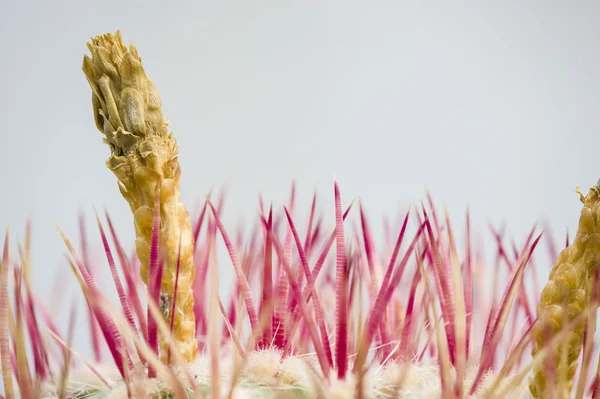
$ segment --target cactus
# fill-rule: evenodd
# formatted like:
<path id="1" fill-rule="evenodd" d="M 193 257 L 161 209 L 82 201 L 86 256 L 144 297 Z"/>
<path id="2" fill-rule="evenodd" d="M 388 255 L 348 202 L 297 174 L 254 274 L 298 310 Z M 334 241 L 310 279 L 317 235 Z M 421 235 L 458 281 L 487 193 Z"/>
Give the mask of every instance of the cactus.
<path id="1" fill-rule="evenodd" d="M 17 257 L 12 254 L 10 233 L 7 229 L 0 265 L 0 362 L 5 398 L 351 398 L 480 398 L 599 397 L 600 380 L 592 365 L 600 272 L 596 268 L 600 251 L 595 240 L 600 185 L 581 198 L 584 204 L 575 241 L 556 256 L 553 237 L 544 236 L 555 264 L 535 310 L 524 278 L 535 278 L 532 259 L 542 238 L 535 227 L 519 248 L 492 227 L 498 261 L 487 263 L 473 240 L 469 212 L 466 216 L 465 247 L 458 247 L 450 217 L 439 212 L 431 198 L 419 208 L 409 208 L 400 224 L 386 223 L 384 249 L 376 245 L 364 205 L 345 200 L 337 180 L 333 184 L 335 225 L 326 225 L 319 216 L 315 192 L 306 224 L 297 224 L 295 184 L 287 206 L 265 208 L 261 201 L 257 223 L 251 235 L 231 234 L 221 220 L 223 197 L 208 196 L 200 213 L 191 219 L 180 199 L 178 147 L 162 115 L 160 94 L 146 75 L 136 47 L 125 47 L 118 32 L 95 37 L 87 44 L 92 56 L 84 56 L 83 70 L 91 88 L 94 120 L 111 152 L 107 165 L 117 178 L 118 188 L 132 210 L 136 237 L 134 259 L 127 256 L 128 247 L 119 238 L 108 212 L 95 217 L 106 259 L 90 257 L 84 244 L 81 254 L 59 228 L 69 254 L 68 263 L 89 307 L 92 346 L 107 343 L 109 357 L 99 350 L 94 361 L 83 358 L 71 344 L 77 316 L 72 306 L 67 326 L 57 326 L 45 304 L 31 288 L 30 225 Z M 107 289 L 97 282 L 98 268 L 107 266 L 119 298 L 117 307 L 109 303 Z M 230 298 L 221 298 L 217 289 L 220 269 L 232 266 L 235 273 Z M 224 242 L 229 262 L 216 262 L 215 245 Z M 500 276 L 503 269 L 511 271 L 506 279 Z"/>

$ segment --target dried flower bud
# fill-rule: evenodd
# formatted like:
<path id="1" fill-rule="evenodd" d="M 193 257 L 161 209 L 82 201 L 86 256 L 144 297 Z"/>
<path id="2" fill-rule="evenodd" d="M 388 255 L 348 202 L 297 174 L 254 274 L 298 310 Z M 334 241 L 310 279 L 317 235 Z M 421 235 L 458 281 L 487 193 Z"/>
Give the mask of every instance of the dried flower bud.
<path id="1" fill-rule="evenodd" d="M 565 324 L 572 321 L 583 313 L 590 302 L 592 283 L 596 269 L 600 263 L 600 180 L 597 185 L 591 188 L 586 196 L 577 190 L 583 205 L 576 235 L 572 244 L 560 253 L 552 270 L 547 285 L 542 291 L 537 311 L 539 319 L 534 327 L 534 344 L 532 353 L 534 357 L 544 346 L 548 339 L 557 334 L 564 328 Z M 565 376 L 568 381 L 556 380 L 554 386 L 556 397 L 567 397 L 572 387 L 572 381 L 577 365 L 576 361 L 581 351 L 583 343 L 584 325 L 583 321 L 570 331 L 566 340 L 550 356 L 557 370 L 554 376 Z M 552 396 L 546 389 L 546 366 L 543 361 L 534 371 L 534 375 L 530 383 L 530 392 L 534 398 L 543 398 Z M 566 345 L 567 351 L 563 351 L 563 345 Z"/>
<path id="2" fill-rule="evenodd" d="M 103 133 L 111 151 L 107 164 L 118 179 L 119 190 L 129 204 L 133 214 L 136 236 L 136 252 L 141 264 L 141 276 L 147 284 L 154 201 L 160 189 L 161 216 L 160 247 L 165 259 L 160 298 L 165 319 L 169 320 L 174 293 L 178 253 L 181 245 L 180 277 L 174 316 L 174 335 L 182 353 L 187 360 L 191 361 L 195 358 L 197 350 L 191 286 L 195 273 L 192 254 L 193 240 L 188 212 L 180 200 L 179 185 L 180 172 L 178 160 L 178 147 L 168 128 L 168 124 L 163 118 L 159 93 L 146 74 L 136 48 L 132 45 L 127 50 L 118 31 L 114 34 L 107 34 L 95 37 L 87 44 L 92 56 L 84 56 L 83 69 L 93 93 L 92 105 L 96 127 Z M 166 361 L 167 347 L 166 340 L 161 336 L 161 358 Z"/>

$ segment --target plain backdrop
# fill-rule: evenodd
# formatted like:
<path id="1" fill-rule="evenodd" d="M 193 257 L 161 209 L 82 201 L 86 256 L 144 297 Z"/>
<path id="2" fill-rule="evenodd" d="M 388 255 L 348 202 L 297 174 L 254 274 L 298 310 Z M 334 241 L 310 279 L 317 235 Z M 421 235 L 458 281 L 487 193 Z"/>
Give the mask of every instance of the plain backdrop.
<path id="1" fill-rule="evenodd" d="M 195 2 L 53 1 L 1 2 L 0 19 L 0 226 L 11 225 L 12 251 L 16 255 L 16 239 L 22 240 L 26 215 L 32 215 L 34 288 L 42 299 L 61 293 L 57 306 L 66 314 L 72 298 L 82 301 L 64 258 L 65 248 L 53 224 L 54 220 L 78 246 L 77 214 L 82 209 L 87 219 L 92 250 L 102 267 L 106 266 L 94 220 L 94 208 L 111 212 L 122 240 L 131 244 L 134 236 L 129 208 L 118 192 L 116 179 L 104 165 L 109 153 L 92 121 L 91 92 L 80 68 L 88 39 L 95 35 L 120 29 L 126 42 L 137 45 L 146 70 L 162 95 L 164 112 L 179 143 L 183 199 L 194 216 L 207 191 L 229 186 L 223 219 L 232 232 L 241 219 L 249 229 L 256 219 L 259 192 L 279 210 L 288 198 L 292 179 L 297 179 L 299 215 L 306 214 L 314 188 L 318 190 L 323 213 L 333 213 L 333 177 L 337 177 L 345 204 L 358 197 L 363 203 L 380 238 L 381 220 L 386 214 L 393 220 L 410 204 L 418 205 L 428 190 L 440 205 L 446 205 L 455 224 L 462 227 L 467 204 L 487 246 L 493 248 L 486 222 L 507 223 L 507 229 L 520 243 L 535 223 L 546 219 L 561 242 L 567 229 L 575 231 L 581 205 L 573 189 L 579 184 L 585 192 L 600 176 L 598 161 L 600 88 L 600 3 L 591 1 L 415 2 L 253 1 Z M 83 313 L 78 313 L 82 326 L 75 343 L 83 354 L 89 354 Z M 221 281 L 232 282 L 232 265 L 222 256 Z M 546 279 L 550 264 L 540 264 L 541 276 Z"/>

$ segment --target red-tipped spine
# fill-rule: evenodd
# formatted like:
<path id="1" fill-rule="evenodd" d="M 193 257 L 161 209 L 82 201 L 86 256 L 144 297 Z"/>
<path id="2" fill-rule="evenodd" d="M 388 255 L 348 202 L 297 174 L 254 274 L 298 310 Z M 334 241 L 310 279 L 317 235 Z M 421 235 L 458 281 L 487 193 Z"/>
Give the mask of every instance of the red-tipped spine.
<path id="1" fill-rule="evenodd" d="M 99 328 L 90 304 L 88 305 L 89 309 L 88 313 L 92 346 L 95 360 L 97 363 L 101 363 L 100 335 Z M 90 267 L 91 267 L 88 252 L 88 247 L 84 214 L 80 211 L 79 218 L 79 229 L 81 241 L 81 251 L 84 264 L 93 279 L 95 277 L 93 272 Z"/>
<path id="2" fill-rule="evenodd" d="M 465 266 L 466 270 L 465 272 L 466 276 L 464 291 L 465 299 L 466 321 L 466 352 L 468 358 L 469 356 L 472 318 L 474 294 L 473 293 L 473 281 L 472 258 L 471 228 L 470 211 L 467 209 L 466 224 L 466 262 Z"/>
<path id="3" fill-rule="evenodd" d="M 176 267 L 176 275 L 173 296 L 172 304 L 170 312 L 170 322 L 169 331 L 172 336 L 174 327 L 175 311 L 177 300 L 177 295 L 179 280 L 180 269 L 181 251 L 181 230 L 180 233 L 178 251 L 178 255 Z M 171 364 L 171 347 L 169 344 L 168 353 L 168 364 Z"/>
<path id="4" fill-rule="evenodd" d="M 105 209 L 105 215 L 111 236 L 116 249 L 127 286 L 128 291 L 127 293 L 128 301 L 133 309 L 138 319 L 139 328 L 143 332 L 145 341 L 147 339 L 147 327 L 146 316 L 143 309 L 136 284 L 139 274 L 135 274 L 134 270 L 129 262 L 114 228 L 112 221 L 107 211 Z"/>
<path id="5" fill-rule="evenodd" d="M 333 366 L 333 359 L 327 329 L 325 323 L 325 319 L 321 303 L 320 302 L 308 264 L 300 239 L 290 214 L 285 207 L 285 212 L 294 240 L 296 244 L 300 259 L 302 268 L 307 279 L 307 289 L 311 291 L 314 303 L 316 321 L 320 331 L 323 344 L 329 363 Z"/>
<path id="6" fill-rule="evenodd" d="M 343 222 L 340 193 L 337 181 L 335 181 L 334 185 L 336 228 L 336 342 L 335 353 L 337 370 L 339 379 L 345 379 L 348 365 L 348 312 L 347 303 L 348 281 L 346 255 Z"/>
<path id="7" fill-rule="evenodd" d="M 265 228 L 266 232 L 265 235 L 264 258 L 263 274 L 262 295 L 260 318 L 261 321 L 264 326 L 261 347 L 266 348 L 270 346 L 272 341 L 273 335 L 272 321 L 273 317 L 273 289 L 272 266 L 272 240 L 271 236 L 272 226 L 272 204 L 269 209 L 268 219 Z"/>
<path id="8" fill-rule="evenodd" d="M 401 338 L 400 342 L 401 346 L 398 352 L 397 358 L 406 360 L 412 357 L 413 353 L 410 353 L 412 342 L 408 342 L 413 335 L 416 324 L 416 318 L 413 313 L 415 301 L 415 296 L 416 290 L 421 279 L 421 273 L 417 269 L 414 275 L 412 281 L 404 318 L 404 324 L 402 328 Z"/>
<path id="9" fill-rule="evenodd" d="M 316 210 L 317 193 L 315 192 L 313 196 L 308 223 L 304 244 L 304 249 L 307 256 L 310 254 L 312 248 L 313 238 L 313 228 L 314 218 Z M 314 231 L 317 231 L 316 227 Z"/>
<path id="10" fill-rule="evenodd" d="M 83 279 L 84 284 L 90 292 L 92 298 L 88 298 L 88 304 L 92 305 L 92 310 L 94 313 L 114 361 L 120 372 L 122 377 L 125 377 L 123 365 L 123 358 L 120 351 L 125 349 L 120 333 L 114 322 L 105 309 L 105 299 L 82 261 L 77 255 L 72 245 L 63 232 L 59 230 L 63 240 L 69 251 Z M 129 357 L 127 364 L 132 365 Z"/>
<path id="11" fill-rule="evenodd" d="M 361 204 L 359 208 L 363 235 L 363 240 L 370 280 L 369 288 L 368 292 L 372 302 L 377 295 L 378 285 L 378 281 L 373 259 L 374 257 L 374 246 L 372 242 L 372 237 L 369 225 L 367 221 L 366 215 Z M 382 352 L 384 359 L 390 350 L 385 346 L 389 341 L 389 335 L 387 329 L 387 315 L 383 314 L 383 323 L 380 323 L 379 328 L 382 345 Z M 388 282 L 390 276 L 388 275 Z"/>
<path id="12" fill-rule="evenodd" d="M 295 280 L 290 267 L 285 257 L 281 255 L 284 253 L 279 242 L 273 237 L 273 244 L 278 254 L 282 260 L 281 265 L 284 273 L 287 274 L 290 287 L 293 296 L 295 296 L 298 303 L 308 331 L 314 346 L 317 358 L 325 377 L 329 376 L 330 367 L 324 350 L 323 343 L 318 338 L 318 334 L 317 329 L 307 307 L 306 303 L 302 299 L 302 295 L 299 286 Z"/>
<path id="13" fill-rule="evenodd" d="M 134 318 L 127 297 L 120 279 L 112 253 L 104 230 L 98 215 L 96 213 L 96 218 L 102 241 L 112 277 L 116 288 L 123 312 L 127 320 L 133 329 L 136 329 Z"/>
<path id="14" fill-rule="evenodd" d="M 453 288 L 450 284 L 449 272 L 449 266 L 443 260 L 439 245 L 439 240 L 435 238 L 429 219 L 426 223 L 428 238 L 431 244 L 429 247 L 429 253 L 428 257 L 433 266 L 434 273 L 442 314 L 445 321 L 445 328 L 449 354 L 450 358 L 450 362 L 454 365 L 456 361 L 456 337 L 455 314 L 456 313 Z M 422 209 L 425 219 L 428 219 L 427 213 L 424 206 Z M 439 225 L 436 221 L 437 230 L 439 234 Z M 433 209 L 432 213 L 435 217 L 435 212 Z"/>
<path id="15" fill-rule="evenodd" d="M 217 227 L 220 232 L 233 265 L 247 309 L 250 320 L 253 335 L 260 337 L 260 326 L 258 320 L 258 316 L 247 278 L 239 262 L 237 255 L 228 235 L 218 215 L 217 211 L 209 200 L 209 204 Z"/>
<path id="16" fill-rule="evenodd" d="M 33 398 L 33 384 L 28 362 L 25 343 L 25 336 L 22 324 L 23 309 L 22 290 L 22 274 L 16 265 L 13 267 L 14 277 L 15 316 L 16 326 L 15 333 L 13 337 L 15 345 L 15 351 L 17 363 L 17 372 L 19 384 L 19 389 L 23 398 Z"/>
<path id="17" fill-rule="evenodd" d="M 194 254 L 195 252 L 197 247 L 198 239 L 203 223 L 205 216 L 208 203 L 207 201 L 206 201 L 202 209 L 202 210 L 197 219 L 193 229 L 193 235 L 194 239 L 193 246 Z"/>
<path id="18" fill-rule="evenodd" d="M 150 256 L 148 268 L 148 301 L 154 301 L 157 306 L 160 306 L 160 284 L 162 276 L 159 276 L 159 272 L 160 234 L 160 193 L 157 193 L 154 206 L 150 251 Z M 158 339 L 158 329 L 157 322 L 151 313 L 150 307 L 148 307 L 148 313 L 147 317 L 148 323 L 148 344 L 155 354 L 158 355 L 159 344 Z M 149 363 L 148 368 L 148 378 L 156 378 L 156 370 Z"/>
<path id="19" fill-rule="evenodd" d="M 336 238 L 336 230 L 334 229 L 325 245 L 324 246 L 316 262 L 311 274 L 314 282 L 319 275 L 323 265 Z M 292 312 L 292 326 L 289 333 L 288 342 L 283 352 L 285 356 L 290 353 L 292 340 L 300 322 L 300 314 L 297 308 L 297 304 L 294 298 L 288 311 Z M 306 287 L 305 287 L 302 293 L 307 303 L 312 296 L 313 291 Z M 345 220 L 352 207 L 352 202 L 346 209 L 343 215 L 343 220 Z M 330 275 L 325 275 L 325 278 L 327 282 Z"/>
<path id="20" fill-rule="evenodd" d="M 34 364 L 36 372 L 36 376 L 41 380 L 44 380 L 49 374 L 49 363 L 47 351 L 44 340 L 43 341 L 33 303 L 30 285 L 26 283 L 25 286 L 26 296 L 26 300 L 24 301 L 25 319 L 31 340 L 34 359 Z"/>
<path id="21" fill-rule="evenodd" d="M 393 293 L 401 279 L 403 271 L 416 245 L 422 234 L 425 227 L 425 222 L 419 228 L 397 269 L 391 278 L 389 284 L 382 284 L 376 299 L 369 314 L 365 327 L 362 345 L 359 349 L 359 357 L 365 356 L 368 349 L 374 337 L 376 329 L 382 319 L 384 310 L 385 310 Z M 392 255 L 386 274 L 392 273 L 391 271 L 395 263 L 395 257 Z M 359 372 L 357 368 L 364 359 L 359 359 L 355 364 L 354 371 Z M 399 243 L 402 240 L 399 238 L 395 247 L 399 248 Z M 402 230 L 399 236 L 403 235 Z"/>
<path id="22" fill-rule="evenodd" d="M 524 255 L 519 266 L 514 272 L 504 293 L 494 320 L 491 324 L 489 331 L 489 335 L 483 345 L 485 350 L 482 356 L 482 360 L 475 379 L 469 393 L 471 395 L 475 392 L 481 381 L 482 376 L 492 367 L 492 362 L 503 331 L 509 311 L 512 306 L 526 266 L 541 237 L 541 233 L 534 241 L 528 250 Z"/>
<path id="23" fill-rule="evenodd" d="M 10 355 L 11 351 L 9 343 L 9 315 L 8 311 L 9 305 L 8 291 L 9 249 L 9 233 L 7 228 L 5 235 L 2 260 L 0 264 L 0 361 L 6 398 L 9 399 L 14 399 L 15 393 L 13 384 L 11 359 Z"/>

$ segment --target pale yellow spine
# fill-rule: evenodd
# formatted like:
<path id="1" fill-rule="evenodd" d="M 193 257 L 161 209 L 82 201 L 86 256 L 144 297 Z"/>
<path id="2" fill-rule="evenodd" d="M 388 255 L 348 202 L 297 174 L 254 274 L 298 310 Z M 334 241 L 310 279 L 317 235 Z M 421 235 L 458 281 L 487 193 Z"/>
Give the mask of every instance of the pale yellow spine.
<path id="1" fill-rule="evenodd" d="M 563 250 L 559 255 L 550 274 L 548 282 L 542 291 L 537 309 L 538 321 L 534 327 L 534 341 L 532 355 L 536 355 L 550 338 L 555 335 L 568 323 L 581 315 L 590 302 L 596 270 L 600 263 L 600 181 L 596 186 L 592 187 L 587 195 L 580 194 L 583 205 L 576 234 L 571 245 Z M 548 362 L 543 362 L 535 368 L 530 384 L 530 392 L 534 398 L 567 398 L 572 388 L 572 379 L 576 371 L 578 358 L 583 344 L 584 320 L 569 332 L 566 339 L 550 354 Z M 552 382 L 547 381 L 548 366 L 554 367 Z"/>
<path id="2" fill-rule="evenodd" d="M 154 203 L 157 194 L 160 189 L 160 212 L 161 220 L 160 241 L 161 253 L 164 258 L 164 269 L 161 287 L 161 308 L 166 319 L 169 323 L 174 290 L 179 246 L 181 244 L 180 272 L 177 293 L 174 324 L 174 337 L 184 358 L 189 361 L 194 361 L 197 352 L 192 287 L 195 271 L 193 260 L 193 238 L 189 214 L 180 199 L 180 168 L 178 160 L 178 146 L 168 127 L 168 122 L 163 119 L 161 99 L 157 90 L 146 74 L 136 49 L 132 44 L 129 49 L 123 43 L 119 31 L 114 34 L 107 34 L 95 37 L 87 44 L 92 56 L 84 56 L 83 70 L 91 87 L 94 118 L 98 129 L 104 134 L 104 142 L 110 146 L 111 154 L 106 166 L 117 176 L 120 192 L 127 201 L 133 213 L 136 237 L 136 252 L 141 264 L 141 277 L 148 283 L 148 267 Z M 167 361 L 167 345 L 165 337 L 160 336 L 160 353 L 162 361 Z"/>

